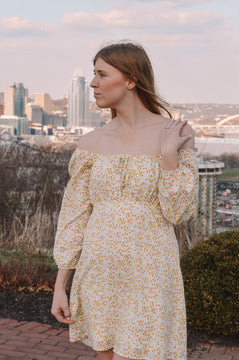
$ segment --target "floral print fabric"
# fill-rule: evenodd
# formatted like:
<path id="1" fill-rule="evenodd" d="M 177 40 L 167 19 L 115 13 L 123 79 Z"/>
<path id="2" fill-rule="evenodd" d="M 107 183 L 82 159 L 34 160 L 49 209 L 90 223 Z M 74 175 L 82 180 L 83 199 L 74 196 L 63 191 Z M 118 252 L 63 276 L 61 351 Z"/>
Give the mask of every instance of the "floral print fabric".
<path id="1" fill-rule="evenodd" d="M 59 216 L 54 248 L 54 259 L 60 269 L 75 269 L 70 298 L 70 307 L 75 323 L 70 325 L 70 342 L 80 341 L 98 351 L 108 350 L 113 347 L 115 353 L 130 359 L 161 360 L 186 360 L 187 354 L 186 312 L 183 281 L 180 266 L 178 246 L 174 231 L 173 225 L 186 220 L 193 214 L 197 205 L 198 177 L 197 160 L 193 149 L 178 149 L 179 167 L 174 170 L 164 170 L 161 165 L 161 155 L 113 154 L 97 154 L 77 147 L 73 153 L 69 163 L 70 180 L 66 187 Z"/>

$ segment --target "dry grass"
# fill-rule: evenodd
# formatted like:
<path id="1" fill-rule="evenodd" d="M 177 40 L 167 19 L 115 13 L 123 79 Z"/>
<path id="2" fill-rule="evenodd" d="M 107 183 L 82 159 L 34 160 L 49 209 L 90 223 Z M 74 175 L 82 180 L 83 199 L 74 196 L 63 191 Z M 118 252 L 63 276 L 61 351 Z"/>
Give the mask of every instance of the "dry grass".
<path id="1" fill-rule="evenodd" d="M 1 234 L 0 242 L 2 249 L 11 249 L 15 248 L 22 249 L 35 252 L 44 249 L 48 249 L 52 248 L 54 241 L 54 237 L 56 229 L 57 223 L 57 214 L 52 214 L 46 210 L 41 211 L 40 206 L 36 211 L 34 215 L 30 216 L 28 212 L 24 213 L 24 218 L 20 220 L 18 217 L 13 217 L 11 227 L 7 235 Z"/>
<path id="2" fill-rule="evenodd" d="M 195 225 L 194 221 L 195 221 L 192 217 L 189 221 L 175 226 L 175 232 L 178 242 L 179 251 L 180 257 L 195 246 L 204 241 L 205 239 L 196 236 L 195 231 Z"/>
<path id="3" fill-rule="evenodd" d="M 13 289 L 19 291 L 35 292 L 42 291 L 53 292 L 56 275 L 57 267 L 54 262 L 52 255 L 55 234 L 57 226 L 58 212 L 52 213 L 43 206 L 43 195 L 38 203 L 34 214 L 30 215 L 30 204 L 21 219 L 11 208 L 11 223 L 7 231 L 0 233 L 0 291 L 9 290 Z"/>
<path id="4" fill-rule="evenodd" d="M 44 196 L 44 192 L 43 192 L 40 199 L 37 204 L 33 215 L 30 207 L 31 199 L 29 199 L 29 204 L 27 204 L 25 212 L 21 217 L 16 214 L 13 209 L 10 209 L 11 219 L 11 223 L 6 231 L 0 233 L 0 249 L 6 250 L 13 249 L 21 249 L 30 252 L 38 252 L 42 250 L 53 249 L 55 234 L 57 227 L 58 216 L 60 204 L 56 204 L 56 211 L 53 212 L 47 209 L 43 202 Z"/>

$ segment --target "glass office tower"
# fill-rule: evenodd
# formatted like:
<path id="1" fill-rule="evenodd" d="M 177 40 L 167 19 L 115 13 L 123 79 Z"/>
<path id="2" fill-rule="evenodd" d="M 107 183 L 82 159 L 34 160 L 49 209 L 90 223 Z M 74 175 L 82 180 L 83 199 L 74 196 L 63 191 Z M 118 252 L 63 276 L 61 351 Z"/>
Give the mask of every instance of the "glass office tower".
<path id="1" fill-rule="evenodd" d="M 81 70 L 80 69 L 76 69 L 73 76 L 69 89 L 68 100 L 68 128 L 72 128 L 84 126 L 89 126 L 89 88 L 86 80 Z"/>
<path id="2" fill-rule="evenodd" d="M 15 86 L 14 106 L 14 112 L 16 116 L 23 117 L 25 116 L 25 91 L 24 87 L 22 83 L 17 83 Z"/>

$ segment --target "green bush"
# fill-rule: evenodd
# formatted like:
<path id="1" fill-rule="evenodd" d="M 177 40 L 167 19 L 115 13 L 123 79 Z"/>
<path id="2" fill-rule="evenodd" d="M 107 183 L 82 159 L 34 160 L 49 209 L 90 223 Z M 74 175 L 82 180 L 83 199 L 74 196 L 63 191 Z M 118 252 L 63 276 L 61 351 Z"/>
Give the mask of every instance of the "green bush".
<path id="1" fill-rule="evenodd" d="M 239 334 L 239 231 L 228 231 L 215 235 L 211 236 L 208 240 L 196 246 L 183 255 L 180 260 L 181 268 L 184 281 L 186 307 L 187 311 L 187 320 L 189 325 L 196 329 L 205 331 L 209 334 L 214 334 L 235 335 Z"/>

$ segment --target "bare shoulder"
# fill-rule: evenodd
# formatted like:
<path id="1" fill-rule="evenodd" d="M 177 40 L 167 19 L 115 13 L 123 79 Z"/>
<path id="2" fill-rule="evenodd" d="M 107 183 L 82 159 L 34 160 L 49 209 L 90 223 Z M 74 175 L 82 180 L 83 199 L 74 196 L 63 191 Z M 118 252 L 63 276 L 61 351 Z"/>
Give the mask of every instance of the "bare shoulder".
<path id="1" fill-rule="evenodd" d="M 171 120 L 167 117 L 162 115 L 156 114 L 154 114 L 154 116 L 156 123 L 157 124 L 161 126 L 166 126 L 168 122 L 169 121 Z"/>
<path id="2" fill-rule="evenodd" d="M 166 125 L 172 120 L 168 117 L 156 114 L 155 115 L 156 124 L 160 125 L 158 126 L 166 127 Z M 192 134 L 193 136 L 193 131 L 194 131 L 190 124 L 186 123 L 187 124 L 183 126 L 181 134 L 183 135 Z"/>
<path id="3" fill-rule="evenodd" d="M 153 118 L 152 126 L 153 124 L 152 129 L 154 131 L 161 130 L 166 127 L 166 126 L 170 120 L 170 118 L 162 115 L 157 114 L 153 114 L 152 120 Z"/>
<path id="4" fill-rule="evenodd" d="M 80 137 L 80 138 L 77 144 L 77 147 L 81 149 L 89 151 L 95 153 L 99 153 L 103 151 L 104 146 L 103 146 L 106 141 L 105 138 L 106 136 L 108 140 L 108 138 L 113 136 L 115 133 L 114 124 L 113 126 L 112 121 L 106 123 L 102 126 L 91 131 Z"/>
<path id="5" fill-rule="evenodd" d="M 77 144 L 77 147 L 83 150 L 86 150 L 92 152 L 97 152 L 98 146 L 99 145 L 102 133 L 102 129 L 101 128 L 97 128 L 81 136 Z"/>

